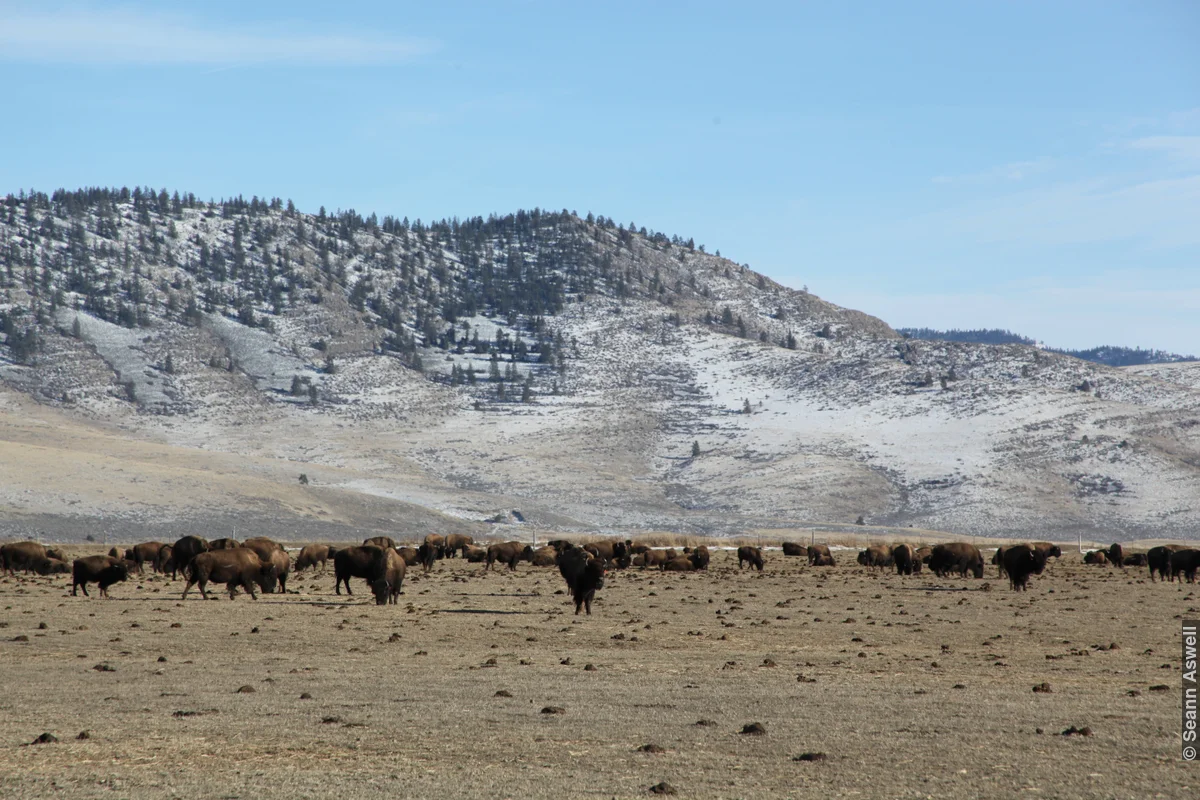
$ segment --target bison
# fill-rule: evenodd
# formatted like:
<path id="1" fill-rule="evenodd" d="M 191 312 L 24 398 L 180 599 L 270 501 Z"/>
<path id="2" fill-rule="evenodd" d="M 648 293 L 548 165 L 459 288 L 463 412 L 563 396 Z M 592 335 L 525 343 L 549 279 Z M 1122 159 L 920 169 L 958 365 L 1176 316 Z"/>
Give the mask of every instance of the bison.
<path id="1" fill-rule="evenodd" d="M 1162 579 L 1174 579 L 1170 572 L 1171 554 L 1184 548 L 1180 545 L 1169 544 L 1151 548 L 1146 555 L 1151 580 L 1155 581 L 1155 575 L 1157 571 Z"/>
<path id="2" fill-rule="evenodd" d="M 187 574 L 187 568 L 193 558 L 200 553 L 206 552 L 210 549 L 208 541 L 198 536 L 191 535 L 180 538 L 172 547 L 172 558 L 169 566 L 173 579 L 178 571 Z"/>
<path id="3" fill-rule="evenodd" d="M 760 548 L 751 546 L 740 546 L 737 551 L 739 570 L 743 567 L 744 563 L 749 563 L 761 573 L 764 568 L 764 560 L 762 552 Z"/>
<path id="4" fill-rule="evenodd" d="M 330 557 L 330 549 L 327 545 L 319 544 L 310 544 L 303 547 L 297 557 L 295 564 L 295 571 L 298 573 L 310 567 L 315 568 L 319 564 L 322 570 L 326 569 L 328 560 Z"/>
<path id="5" fill-rule="evenodd" d="M 1103 565 L 1107 563 L 1108 559 L 1105 551 L 1101 550 L 1096 550 L 1085 553 L 1082 563 L 1096 565 Z"/>
<path id="6" fill-rule="evenodd" d="M 612 563 L 619 563 L 630 558 L 629 548 L 632 544 L 630 540 L 622 541 L 601 540 L 601 541 L 585 544 L 583 549 L 597 557 Z"/>
<path id="7" fill-rule="evenodd" d="M 376 600 L 377 605 L 392 604 L 397 604 L 408 565 L 394 548 L 387 548 L 382 551 L 384 561 L 382 573 L 371 582 L 371 588 Z"/>
<path id="8" fill-rule="evenodd" d="M 707 546 L 699 545 L 687 556 L 696 569 L 701 570 L 707 570 L 709 565 L 711 556 Z"/>
<path id="9" fill-rule="evenodd" d="M 1135 553 L 1133 554 L 1126 555 L 1123 562 L 1125 566 L 1146 566 L 1148 562 L 1146 553 Z"/>
<path id="10" fill-rule="evenodd" d="M 863 566 L 879 568 L 881 570 L 893 564 L 891 551 L 887 547 L 880 545 L 872 545 L 859 553 L 857 559 L 858 563 Z"/>
<path id="11" fill-rule="evenodd" d="M 31 566 L 32 571 L 41 576 L 46 576 L 54 574 L 64 574 L 72 572 L 72 566 L 64 560 L 51 557 L 35 561 Z"/>
<path id="12" fill-rule="evenodd" d="M 334 557 L 335 575 L 335 593 L 341 595 L 341 584 L 345 584 L 347 594 L 352 595 L 349 582 L 350 578 L 363 578 L 371 585 L 385 574 L 386 563 L 384 549 L 373 545 L 365 545 L 358 547 L 349 547 L 339 551 Z"/>
<path id="13" fill-rule="evenodd" d="M 228 550 L 238 548 L 244 544 L 233 538 L 226 537 L 210 541 L 208 544 L 208 550 Z"/>
<path id="14" fill-rule="evenodd" d="M 636 555 L 632 560 L 633 565 L 643 567 L 660 567 L 667 561 L 671 559 L 668 556 L 668 551 L 660 549 L 648 549 Z"/>
<path id="15" fill-rule="evenodd" d="M 445 557 L 445 550 L 446 540 L 442 535 L 436 534 L 428 534 L 424 539 L 423 544 L 431 548 L 436 559 L 441 559 Z"/>
<path id="16" fill-rule="evenodd" d="M 917 566 L 918 572 L 920 562 L 915 559 L 915 551 L 910 545 L 902 543 L 894 546 L 891 550 L 890 556 L 898 574 L 903 575 L 912 575 L 914 571 L 914 562 Z"/>
<path id="17" fill-rule="evenodd" d="M 392 538 L 387 536 L 378 536 L 365 539 L 362 545 L 373 545 L 382 548 L 396 548 L 396 543 Z"/>
<path id="18" fill-rule="evenodd" d="M 782 550 L 784 556 L 806 557 L 808 554 L 808 550 L 806 546 L 795 542 L 786 541 L 782 543 Z"/>
<path id="19" fill-rule="evenodd" d="M 487 548 L 480 546 L 471 546 L 463 550 L 462 557 L 470 563 L 482 563 L 486 561 L 487 553 Z M 554 552 L 557 556 L 557 551 Z"/>
<path id="20" fill-rule="evenodd" d="M 556 566 L 559 552 L 551 546 L 544 546 L 534 551 L 530 559 L 532 566 L 547 567 Z M 483 555 L 486 557 L 486 550 Z"/>
<path id="21" fill-rule="evenodd" d="M 15 574 L 16 569 L 20 568 L 27 572 L 31 570 L 32 564 L 48 557 L 46 548 L 41 544 L 29 541 L 10 543 L 0 546 L 0 558 L 3 562 L 4 571 L 9 574 Z"/>
<path id="22" fill-rule="evenodd" d="M 445 537 L 444 550 L 448 557 L 456 557 L 460 555 L 465 556 L 468 548 L 474 545 L 474 540 L 472 536 L 464 534 L 450 534 Z"/>
<path id="23" fill-rule="evenodd" d="M 957 542 L 940 544 L 933 547 L 930 555 L 929 564 L 930 568 L 939 578 L 944 577 L 952 572 L 957 572 L 965 578 L 969 570 L 977 579 L 983 577 L 984 572 L 983 559 L 977 547 L 968 543 Z"/>
<path id="24" fill-rule="evenodd" d="M 1047 555 L 1044 551 L 1034 549 L 1031 545 L 1021 544 L 1008 548 L 1003 548 L 1003 571 L 1008 575 L 1012 590 L 1017 591 L 1027 590 L 1027 584 L 1029 576 L 1034 574 L 1041 575 L 1046 565 Z"/>
<path id="25" fill-rule="evenodd" d="M 72 561 L 62 549 L 54 547 L 46 547 L 46 558 L 53 559 L 69 563 Z"/>
<path id="26" fill-rule="evenodd" d="M 197 554 L 184 570 L 187 582 L 181 598 L 185 599 L 192 585 L 198 585 L 203 599 L 208 600 L 206 588 L 209 582 L 225 583 L 231 600 L 236 597 L 238 587 L 244 589 L 253 599 L 257 600 L 256 583 L 264 593 L 274 593 L 278 579 L 277 568 L 271 561 L 264 563 L 252 549 L 243 547 L 232 549 L 213 550 Z"/>
<path id="27" fill-rule="evenodd" d="M 162 548 L 166 544 L 156 541 L 151 541 L 138 544 L 126 551 L 124 558 L 137 564 L 138 572 L 144 571 L 144 565 L 149 563 L 153 570 L 156 566 L 159 553 Z"/>
<path id="28" fill-rule="evenodd" d="M 586 608 L 587 615 L 591 615 L 591 607 L 597 590 L 603 587 L 605 571 L 603 564 L 599 559 L 591 558 L 587 552 L 578 547 L 569 547 L 557 556 L 559 569 L 569 588 L 576 606 L 575 615 L 579 614 L 581 609 Z"/>
<path id="29" fill-rule="evenodd" d="M 1004 556 L 1007 549 L 1002 546 L 997 548 L 996 552 L 992 559 L 992 563 L 997 566 L 999 578 L 1005 577 L 1006 573 L 1006 569 L 1004 563 Z"/>
<path id="30" fill-rule="evenodd" d="M 1185 576 L 1188 583 L 1195 583 L 1197 570 L 1200 566 L 1200 549 L 1178 549 L 1170 555 L 1170 563 L 1171 579 L 1174 580 L 1179 575 L 1181 582 Z"/>
<path id="31" fill-rule="evenodd" d="M 522 560 L 529 561 L 533 554 L 533 547 L 514 541 L 490 545 L 487 550 L 486 563 L 486 570 L 490 570 L 493 564 L 497 562 L 508 565 L 509 569 L 515 571 L 517 563 Z"/>
<path id="32" fill-rule="evenodd" d="M 833 557 L 827 545 L 822 544 L 818 545 L 814 545 L 807 546 L 806 551 L 810 566 L 834 566 L 835 564 Z"/>
<path id="33" fill-rule="evenodd" d="M 170 570 L 173 563 L 173 552 L 174 550 L 172 545 L 164 545 L 160 549 L 155 561 L 154 570 L 159 573 L 165 573 Z"/>
<path id="34" fill-rule="evenodd" d="M 689 556 L 680 556 L 676 558 L 665 562 L 661 566 L 662 571 L 693 571 L 697 568 Z"/>
<path id="35" fill-rule="evenodd" d="M 1107 554 L 1108 562 L 1113 565 L 1123 569 L 1124 567 L 1124 552 L 1122 546 L 1118 543 L 1113 543 L 1108 549 Z"/>
<path id="36" fill-rule="evenodd" d="M 107 555 L 96 555 L 76 559 L 73 563 L 72 595 L 77 597 L 77 589 L 82 588 L 84 595 L 88 597 L 87 584 L 93 582 L 98 583 L 100 597 L 108 597 L 107 589 L 115 583 L 127 580 L 128 574 L 128 565 L 124 560 Z"/>
<path id="37" fill-rule="evenodd" d="M 1049 542 L 1041 541 L 1030 543 L 1033 549 L 1041 551 L 1045 553 L 1047 560 L 1051 557 L 1060 558 L 1062 555 L 1061 549 L 1056 545 Z"/>

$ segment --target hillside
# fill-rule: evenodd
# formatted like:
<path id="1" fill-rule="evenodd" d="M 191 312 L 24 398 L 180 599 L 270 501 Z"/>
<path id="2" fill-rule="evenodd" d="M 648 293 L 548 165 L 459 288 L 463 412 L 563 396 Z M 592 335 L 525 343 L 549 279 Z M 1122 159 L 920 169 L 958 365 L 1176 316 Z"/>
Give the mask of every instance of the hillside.
<path id="1" fill-rule="evenodd" d="M 1198 360 L 1194 355 L 1184 355 L 1156 349 L 1107 345 L 1083 349 L 1043 348 L 1048 351 L 1114 367 L 1135 366 L 1149 364 L 1165 364 Z M 906 338 L 940 341 L 969 342 L 984 344 L 1019 344 L 1036 345 L 1037 340 L 1002 329 L 941 330 L 926 328 L 900 328 L 896 331 Z"/>
<path id="2" fill-rule="evenodd" d="M 1190 536 L 1200 518 L 1200 392 L 1190 372 L 1116 370 L 1029 347 L 904 340 L 882 321 L 793 290 L 682 239 L 563 211 L 426 224 L 348 213 L 304 215 L 277 199 L 214 203 L 141 189 L 9 196 L 0 208 L 0 533 L 212 529 L 252 527 L 351 536 L 365 530 L 469 529 L 515 531 L 514 508 L 529 526 L 583 530 L 661 529 L 720 533 L 865 523 L 1001 535 L 1086 532 L 1099 537 Z"/>

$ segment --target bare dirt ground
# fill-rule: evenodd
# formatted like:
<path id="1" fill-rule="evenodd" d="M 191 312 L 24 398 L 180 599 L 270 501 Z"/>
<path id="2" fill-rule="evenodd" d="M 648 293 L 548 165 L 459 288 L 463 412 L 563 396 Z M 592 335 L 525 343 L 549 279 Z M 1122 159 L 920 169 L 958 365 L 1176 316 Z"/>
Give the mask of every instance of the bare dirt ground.
<path id="1" fill-rule="evenodd" d="M 180 601 L 182 582 L 149 575 L 112 587 L 112 600 L 70 596 L 66 576 L 0 578 L 0 770 L 3 797 L 252 798 L 355 797 L 637 797 L 664 780 L 685 797 L 1197 797 L 1200 766 L 1179 761 L 1179 616 L 1198 615 L 1195 586 L 1149 583 L 1145 570 L 1084 567 L 1073 554 L 1051 565 L 1026 594 L 1012 593 L 990 565 L 984 581 L 873 573 L 852 563 L 816 570 L 772 553 L 764 573 L 739 572 L 732 554 L 723 552 L 708 573 L 670 574 L 633 569 L 610 574 L 591 617 L 575 616 L 556 570 L 529 567 L 483 575 L 478 565 L 443 560 L 429 577 L 410 576 L 398 606 L 376 607 L 359 579 L 352 598 L 333 594 L 333 573 L 292 578 L 295 594 Z M 43 731 L 56 735 L 58 743 L 29 745 Z M 1091 728 L 1091 736 L 1061 736 L 1071 726 Z M 765 735 L 740 733 L 750 723 L 761 723 Z M 808 752 L 825 753 L 824 760 L 796 761 Z"/>

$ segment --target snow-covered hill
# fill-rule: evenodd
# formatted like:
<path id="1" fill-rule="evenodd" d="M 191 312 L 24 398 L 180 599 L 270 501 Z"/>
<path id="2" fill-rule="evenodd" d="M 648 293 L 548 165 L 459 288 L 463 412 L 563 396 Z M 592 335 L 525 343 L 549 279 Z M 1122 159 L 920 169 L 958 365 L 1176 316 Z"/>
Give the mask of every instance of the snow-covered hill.
<path id="1" fill-rule="evenodd" d="M 429 225 L 344 215 L 302 215 L 273 200 L 210 204 L 148 192 L 11 196 L 0 208 L 0 323 L 0 448 L 9 462 L 0 485 L 0 519 L 134 520 L 144 525 L 223 516 L 374 527 L 469 526 L 518 508 L 527 524 L 586 530 L 656 529 L 715 532 L 868 524 L 1038 538 L 1081 531 L 1098 539 L 1195 535 L 1200 521 L 1200 381 L 1189 364 L 1113 369 L 1023 346 L 901 340 L 884 322 L 785 287 L 684 241 L 561 212 Z M 51 449 L 37 450 L 37 431 L 58 430 Z M 57 480 L 50 465 L 33 468 L 43 458 L 71 464 Z M 190 480 L 160 468 L 188 469 L 189 458 L 197 464 Z"/>

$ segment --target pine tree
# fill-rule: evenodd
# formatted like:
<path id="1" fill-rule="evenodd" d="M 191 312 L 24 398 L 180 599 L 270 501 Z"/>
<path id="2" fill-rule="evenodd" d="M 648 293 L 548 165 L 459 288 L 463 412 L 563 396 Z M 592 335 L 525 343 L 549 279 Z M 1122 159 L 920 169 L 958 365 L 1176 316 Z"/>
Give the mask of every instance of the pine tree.
<path id="1" fill-rule="evenodd" d="M 165 360 L 164 366 L 164 370 L 167 374 L 174 375 L 175 373 L 175 367 L 172 355 L 168 353 Z"/>
<path id="2" fill-rule="evenodd" d="M 693 442 L 691 450 L 691 454 L 693 458 L 698 457 L 701 453 L 701 449 L 698 440 Z"/>

